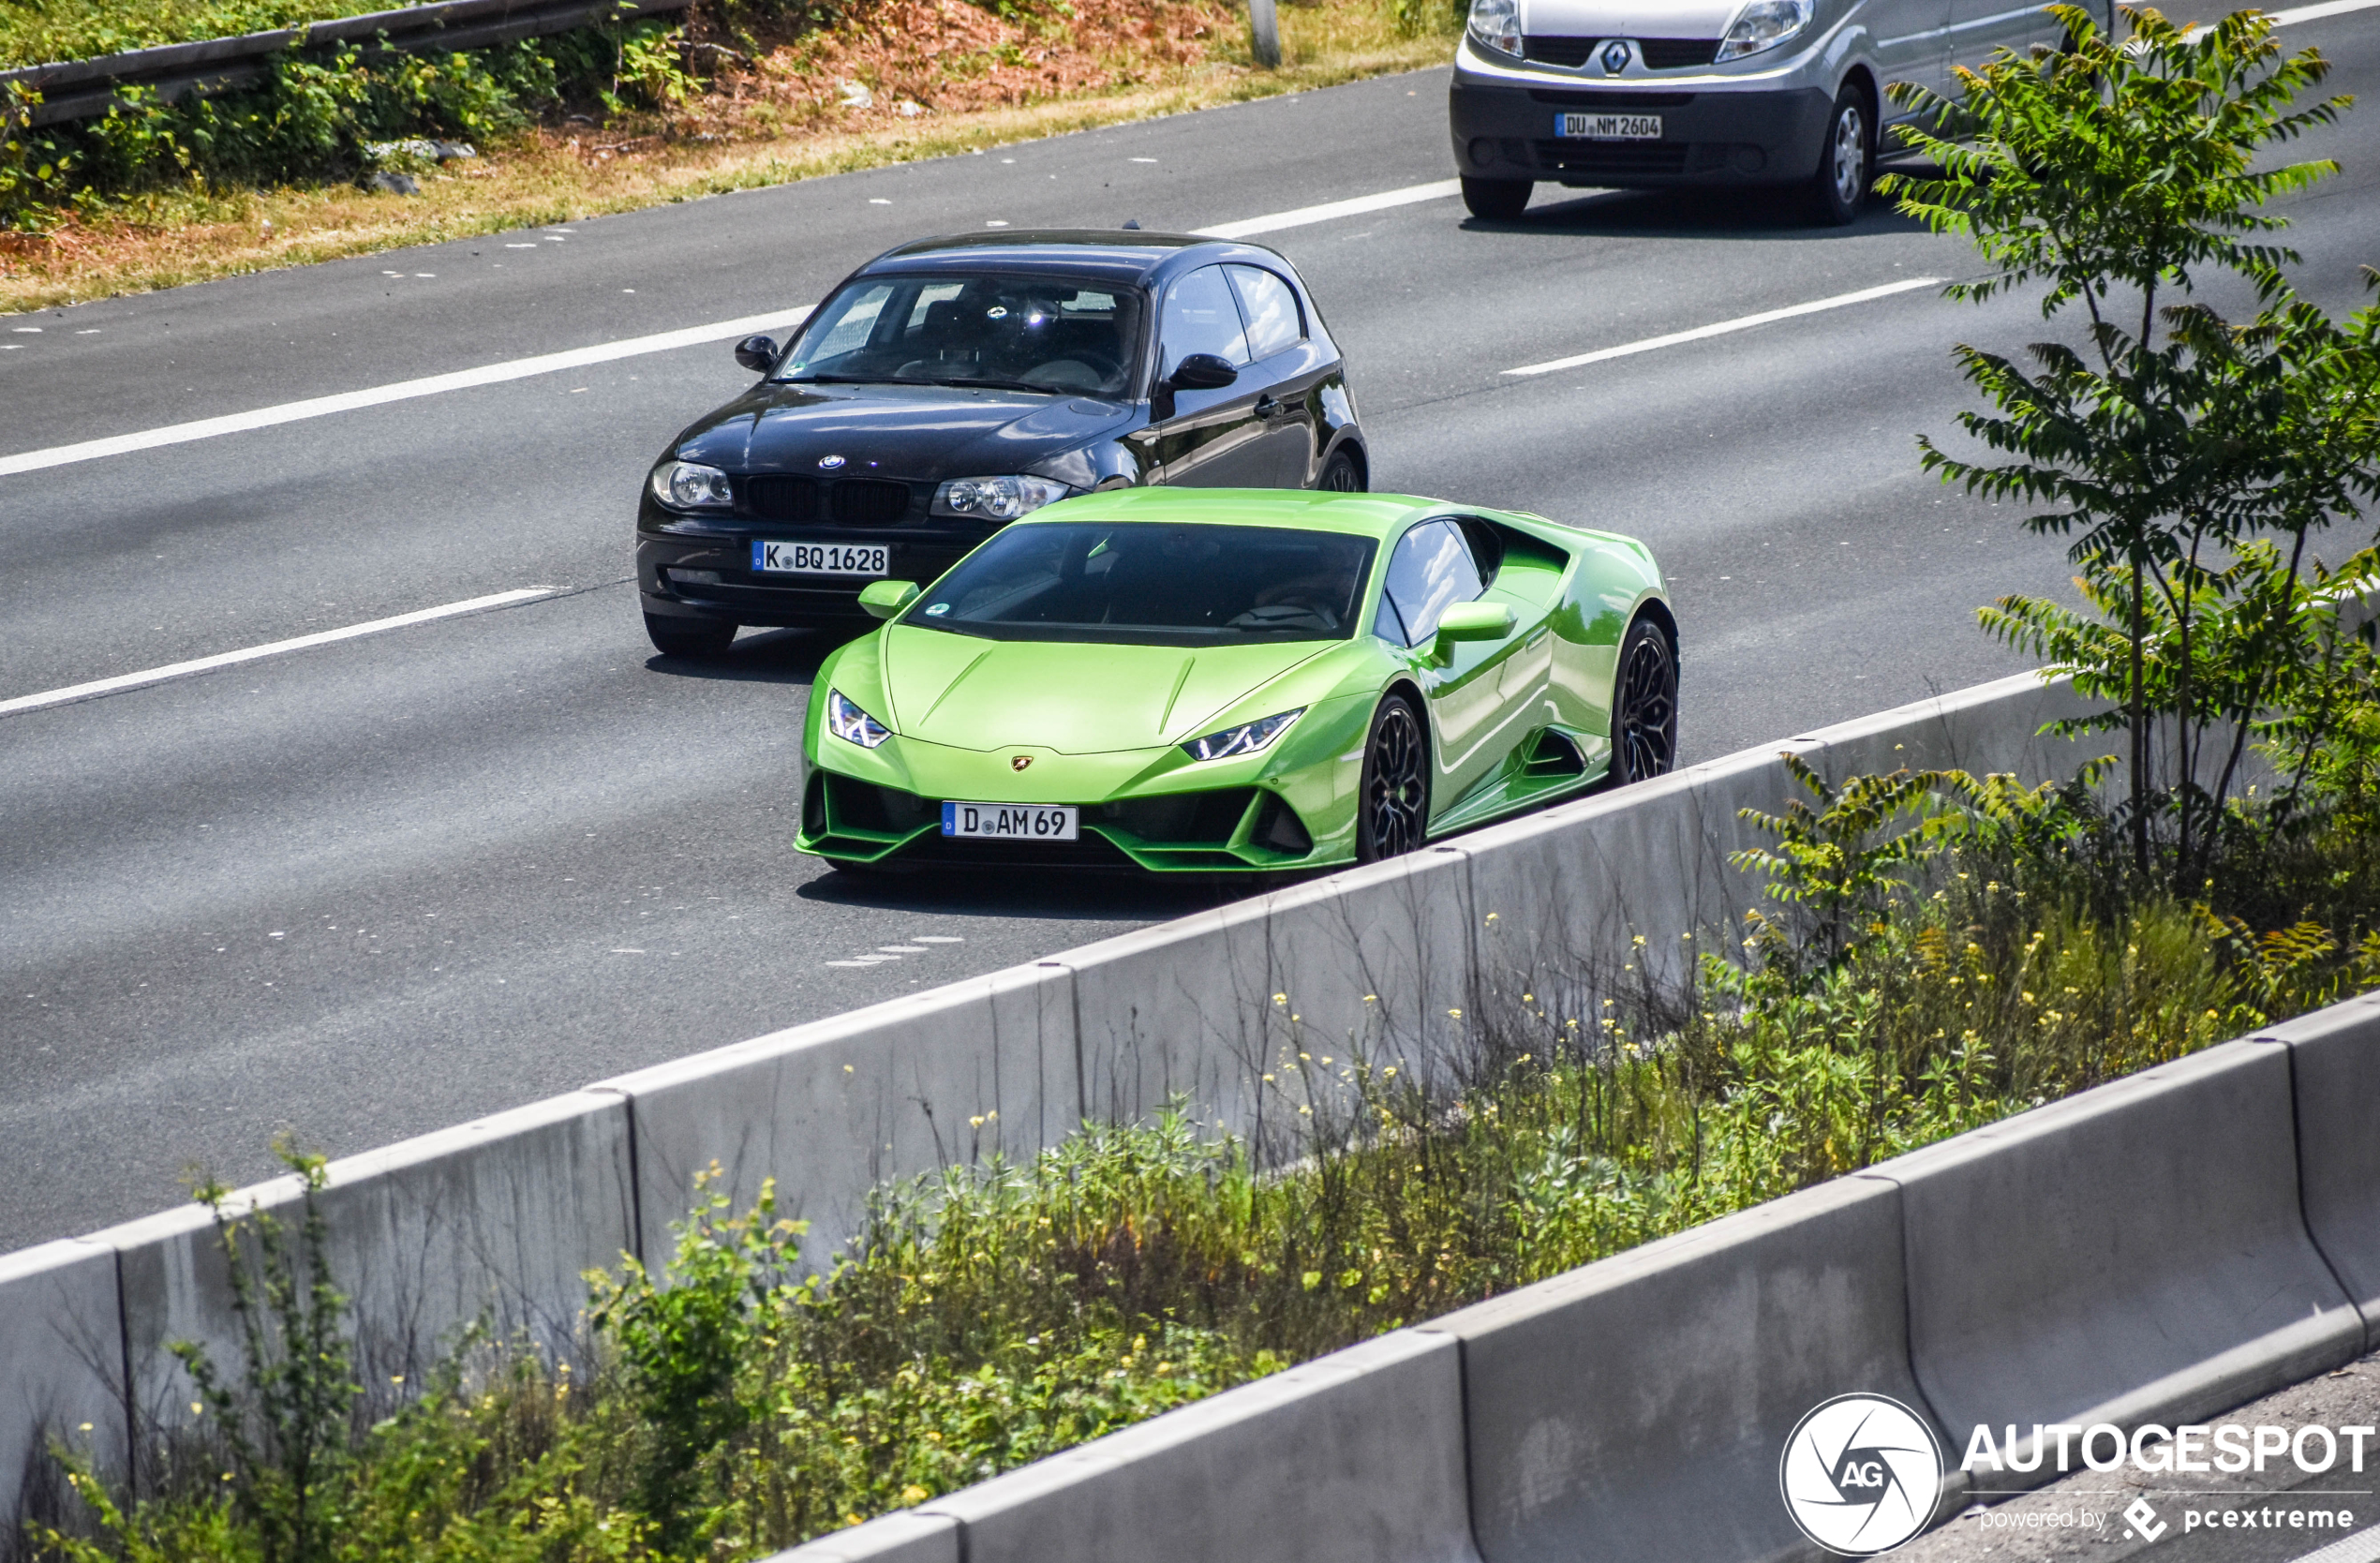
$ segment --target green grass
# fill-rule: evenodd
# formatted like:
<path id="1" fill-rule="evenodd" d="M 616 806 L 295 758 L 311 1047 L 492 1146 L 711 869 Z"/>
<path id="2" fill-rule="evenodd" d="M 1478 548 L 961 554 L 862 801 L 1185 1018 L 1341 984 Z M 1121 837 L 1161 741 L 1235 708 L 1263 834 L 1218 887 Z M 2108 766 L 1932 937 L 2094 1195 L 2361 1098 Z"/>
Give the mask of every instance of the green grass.
<path id="1" fill-rule="evenodd" d="M 397 7 L 404 0 L 144 0 L 139 5 L 114 0 L 10 0 L 0 7 L 0 69 L 101 56 L 151 46 L 203 40 L 283 28 Z"/>

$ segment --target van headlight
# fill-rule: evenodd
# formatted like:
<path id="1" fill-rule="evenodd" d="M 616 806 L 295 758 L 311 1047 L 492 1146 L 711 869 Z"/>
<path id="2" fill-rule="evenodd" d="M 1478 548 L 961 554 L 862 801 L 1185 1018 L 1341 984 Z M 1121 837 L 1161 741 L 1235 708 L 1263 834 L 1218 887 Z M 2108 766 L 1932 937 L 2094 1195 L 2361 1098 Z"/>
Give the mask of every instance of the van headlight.
<path id="1" fill-rule="evenodd" d="M 1814 0 L 1748 0 L 1737 12 L 1722 38 L 1716 59 L 1718 64 L 1763 52 L 1786 42 L 1802 33 L 1815 17 Z"/>
<path id="2" fill-rule="evenodd" d="M 1524 52 L 1517 0 L 1473 0 L 1468 15 L 1467 27 L 1474 38 L 1486 47 L 1518 58 Z"/>

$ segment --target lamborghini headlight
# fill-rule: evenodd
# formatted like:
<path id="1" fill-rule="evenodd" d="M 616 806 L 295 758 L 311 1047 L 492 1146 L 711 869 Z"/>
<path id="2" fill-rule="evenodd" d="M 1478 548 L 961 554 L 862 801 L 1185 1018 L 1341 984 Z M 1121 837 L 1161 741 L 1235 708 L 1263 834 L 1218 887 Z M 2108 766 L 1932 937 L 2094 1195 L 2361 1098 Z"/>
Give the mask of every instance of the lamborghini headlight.
<path id="1" fill-rule="evenodd" d="M 955 515 L 1004 521 L 1012 520 L 1068 496 L 1068 485 L 1049 479 L 1023 475 L 1010 475 L 951 480 L 939 485 L 930 513 L 938 515 Z"/>
<path id="2" fill-rule="evenodd" d="M 835 736 L 870 750 L 877 748 L 892 735 L 889 730 L 837 691 L 830 691 L 827 702 L 826 718 L 828 727 Z"/>
<path id="3" fill-rule="evenodd" d="M 1468 16 L 1467 25 L 1472 37 L 1484 46 L 1515 57 L 1522 56 L 1524 48 L 1516 0 L 1473 0 Z"/>
<path id="4" fill-rule="evenodd" d="M 1722 39 L 1717 57 L 1718 64 L 1762 52 L 1789 41 L 1806 29 L 1815 15 L 1815 0 L 1749 0 L 1740 7 Z"/>
<path id="5" fill-rule="evenodd" d="M 664 504 L 680 510 L 730 508 L 734 502 L 729 474 L 718 469 L 694 462 L 664 461 L 655 468 L 649 480 L 653 494 Z"/>
<path id="6" fill-rule="evenodd" d="M 1209 761 L 1254 753 L 1266 748 L 1291 726 L 1302 714 L 1304 708 L 1301 707 L 1253 722 L 1217 731 L 1184 743 L 1181 747 L 1195 761 Z"/>

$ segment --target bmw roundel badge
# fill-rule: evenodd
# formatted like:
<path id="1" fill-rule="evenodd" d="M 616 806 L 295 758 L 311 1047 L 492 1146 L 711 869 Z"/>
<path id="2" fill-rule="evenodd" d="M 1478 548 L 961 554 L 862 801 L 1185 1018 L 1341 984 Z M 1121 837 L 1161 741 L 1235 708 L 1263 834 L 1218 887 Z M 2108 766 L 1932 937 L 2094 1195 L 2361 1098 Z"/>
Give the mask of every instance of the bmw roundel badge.
<path id="1" fill-rule="evenodd" d="M 1606 44 L 1600 54 L 1600 63 L 1607 75 L 1617 75 L 1626 69 L 1631 55 L 1631 46 L 1626 39 L 1614 39 Z"/>
<path id="2" fill-rule="evenodd" d="M 818 467 L 823 469 L 837 469 L 846 465 L 846 458 L 840 454 L 829 454 L 819 458 Z"/>

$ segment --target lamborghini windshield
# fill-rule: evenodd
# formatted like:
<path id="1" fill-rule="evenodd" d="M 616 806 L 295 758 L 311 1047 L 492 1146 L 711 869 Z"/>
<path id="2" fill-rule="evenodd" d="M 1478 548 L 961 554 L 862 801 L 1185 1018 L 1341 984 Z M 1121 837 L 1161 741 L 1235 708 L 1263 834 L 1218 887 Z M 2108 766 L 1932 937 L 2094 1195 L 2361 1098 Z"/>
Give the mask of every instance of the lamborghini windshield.
<path id="1" fill-rule="evenodd" d="M 1079 283 L 1060 277 L 995 274 L 953 276 L 940 273 L 934 276 L 863 278 L 847 286 L 813 313 L 773 378 L 791 382 L 854 381 L 1002 387 L 1051 393 L 1122 396 L 1130 394 L 1139 350 L 1142 301 L 1138 290 L 1118 283 Z"/>
<path id="2" fill-rule="evenodd" d="M 999 533 L 939 582 L 902 618 L 904 624 L 996 639 L 1153 645 L 1199 645 L 1345 638 L 1353 633 L 1375 543 L 1360 536 L 1249 526 L 1050 521 L 1012 527 Z"/>

